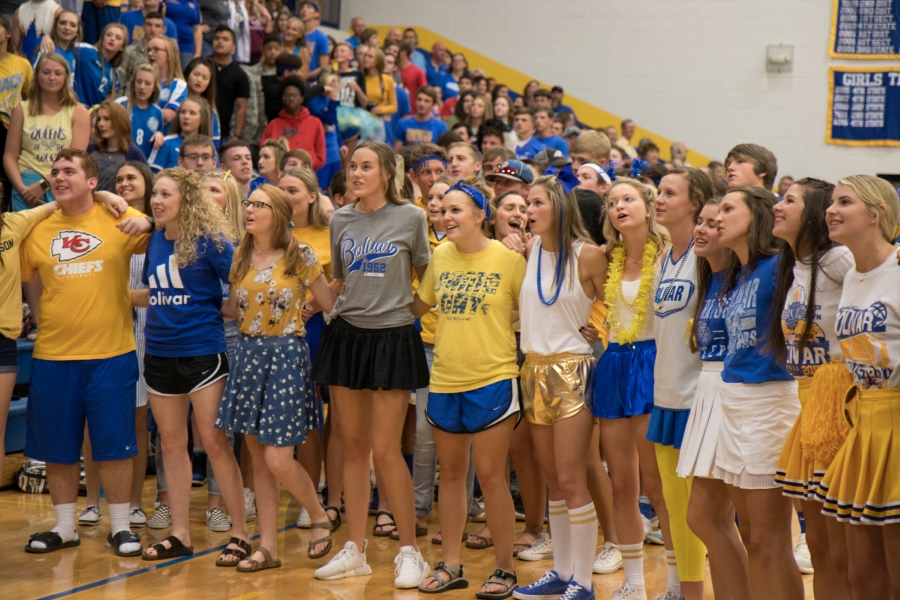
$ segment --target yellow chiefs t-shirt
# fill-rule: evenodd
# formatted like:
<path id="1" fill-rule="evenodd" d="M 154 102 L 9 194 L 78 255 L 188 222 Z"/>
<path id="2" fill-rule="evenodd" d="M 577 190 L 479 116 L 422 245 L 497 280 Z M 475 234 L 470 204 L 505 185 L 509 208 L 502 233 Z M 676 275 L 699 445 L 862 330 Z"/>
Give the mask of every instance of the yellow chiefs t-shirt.
<path id="1" fill-rule="evenodd" d="M 421 331 L 421 338 L 424 343 L 431 344 L 435 344 L 435 333 L 438 321 L 438 313 L 435 308 L 421 317 L 420 321 Z M 446 233 L 439 240 L 433 226 L 429 226 L 428 233 L 430 249 L 433 254 L 437 246 L 446 242 Z M 418 282 L 414 272 L 413 279 L 413 291 L 415 292 L 418 286 Z"/>
<path id="2" fill-rule="evenodd" d="M 474 390 L 499 381 L 515 378 L 518 373 L 515 336 L 511 313 L 517 308 L 520 289 L 526 270 L 526 262 L 523 256 L 508 249 L 493 239 L 487 249 L 474 254 L 461 254 L 452 243 L 436 247 L 417 294 L 424 302 L 437 306 L 438 316 L 430 390 L 439 393 L 450 393 Z"/>
<path id="3" fill-rule="evenodd" d="M 47 210 L 41 206 L 29 210 L 18 212 L 8 212 L 2 215 L 2 227 L 0 227 L 0 334 L 9 339 L 16 339 L 22 331 L 22 301 L 20 258 L 20 249 L 25 239 L 35 226 L 47 217 Z"/>
<path id="4" fill-rule="evenodd" d="M 35 227 L 20 251 L 22 280 L 29 281 L 39 274 L 44 287 L 39 306 L 39 332 L 34 351 L 34 358 L 46 360 L 87 360 L 114 357 L 135 350 L 132 309 L 129 288 L 131 255 L 145 253 L 149 235 L 135 238 L 118 230 L 115 225 L 124 218 L 143 216 L 131 207 L 122 218 L 116 218 L 103 206 L 96 204 L 85 214 L 67 217 L 58 211 Z"/>

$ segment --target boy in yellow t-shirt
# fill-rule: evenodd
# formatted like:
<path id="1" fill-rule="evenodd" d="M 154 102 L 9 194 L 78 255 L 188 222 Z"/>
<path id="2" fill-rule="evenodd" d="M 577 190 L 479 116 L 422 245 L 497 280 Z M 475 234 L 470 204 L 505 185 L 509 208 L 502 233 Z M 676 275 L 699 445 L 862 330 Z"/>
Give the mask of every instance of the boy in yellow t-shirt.
<path id="1" fill-rule="evenodd" d="M 51 168 L 50 182 L 61 211 L 36 226 L 20 251 L 22 279 L 29 282 L 38 274 L 44 287 L 40 303 L 40 330 L 35 348 L 27 416 L 26 456 L 47 462 L 47 482 L 53 490 L 57 524 L 51 531 L 32 535 L 26 552 L 45 553 L 81 544 L 75 527 L 76 498 L 85 422 L 87 420 L 94 460 L 102 463 L 100 472 L 113 526 L 108 540 L 118 556 L 138 556 L 142 550 L 139 536 L 130 532 L 131 458 L 137 451 L 134 425 L 138 368 L 135 350 L 129 284 L 131 255 L 145 252 L 151 223 L 130 207 L 122 218 L 116 218 L 92 201 L 98 178 L 98 165 L 86 152 L 71 147 L 60 152 Z"/>

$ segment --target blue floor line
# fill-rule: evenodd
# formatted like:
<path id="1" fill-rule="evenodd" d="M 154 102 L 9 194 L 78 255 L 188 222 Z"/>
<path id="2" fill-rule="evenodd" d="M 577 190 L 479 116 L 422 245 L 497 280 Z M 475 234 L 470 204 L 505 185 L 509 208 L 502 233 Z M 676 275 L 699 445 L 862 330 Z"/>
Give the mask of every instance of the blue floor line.
<path id="1" fill-rule="evenodd" d="M 227 544 L 207 549 L 189 556 L 181 557 L 168 561 L 156 563 L 151 566 L 129 573 L 94 582 L 68 590 L 40 598 L 39 600 L 52 600 L 76 594 L 84 591 L 143 574 L 151 571 L 156 570 L 208 555 L 212 553 L 218 552 L 226 548 Z M 292 524 L 278 529 L 278 533 L 297 528 L 296 524 Z M 251 542 L 259 539 L 261 535 L 255 535 L 250 538 Z"/>

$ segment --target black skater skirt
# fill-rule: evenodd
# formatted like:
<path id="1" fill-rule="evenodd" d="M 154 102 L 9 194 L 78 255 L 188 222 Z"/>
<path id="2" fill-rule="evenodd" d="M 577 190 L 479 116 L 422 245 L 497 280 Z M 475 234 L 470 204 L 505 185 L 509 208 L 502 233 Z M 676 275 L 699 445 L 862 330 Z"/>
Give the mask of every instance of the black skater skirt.
<path id="1" fill-rule="evenodd" d="M 312 368 L 311 379 L 322 385 L 340 386 L 356 390 L 414 390 L 429 386 L 429 372 L 419 331 L 412 325 L 381 329 L 366 329 L 353 326 L 339 316 L 327 327 L 322 335 Z"/>

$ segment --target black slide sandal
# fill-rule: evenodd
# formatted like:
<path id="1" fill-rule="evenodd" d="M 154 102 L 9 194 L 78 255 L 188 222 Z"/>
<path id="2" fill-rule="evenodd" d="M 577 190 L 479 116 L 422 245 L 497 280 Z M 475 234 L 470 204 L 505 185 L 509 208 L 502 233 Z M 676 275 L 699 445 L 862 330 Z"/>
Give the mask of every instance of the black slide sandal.
<path id="1" fill-rule="evenodd" d="M 121 531 L 114 536 L 112 533 L 108 534 L 107 540 L 117 556 L 124 557 L 136 557 L 142 555 L 143 551 L 143 547 L 135 551 L 126 553 L 119 550 L 123 544 L 130 543 L 136 543 L 140 544 L 141 540 L 140 535 L 129 531 Z"/>
<path id="2" fill-rule="evenodd" d="M 236 567 L 241 561 L 249 557 L 253 552 L 251 544 L 233 536 L 229 541 L 227 545 L 234 544 L 240 546 L 237 549 L 225 548 L 216 559 L 216 567 L 232 568 Z M 223 557 L 238 556 L 238 561 L 222 561 Z"/>
<path id="3" fill-rule="evenodd" d="M 373 528 L 373 536 L 378 537 L 389 537 L 392 530 L 396 528 L 396 524 L 394 520 L 394 516 L 390 513 L 385 511 L 379 511 L 376 515 L 376 523 Z M 384 523 L 378 523 L 377 519 L 382 516 L 386 516 L 392 519 L 388 522 Z"/>
<path id="4" fill-rule="evenodd" d="M 153 544 L 148 547 L 148 550 L 152 548 L 156 551 L 156 556 L 150 556 L 145 553 L 141 556 L 144 561 L 157 561 L 193 555 L 193 546 L 187 547 L 175 536 L 169 536 L 159 543 Z M 162 543 L 168 541 L 172 547 L 165 547 Z"/>
<path id="5" fill-rule="evenodd" d="M 26 545 L 25 550 L 27 553 L 41 554 L 54 552 L 61 549 L 80 546 L 81 542 L 80 538 L 67 542 L 63 542 L 61 536 L 54 531 L 36 533 L 30 536 L 30 540 L 38 541 L 45 544 L 46 548 L 37 548 L 32 546 L 30 542 Z"/>

